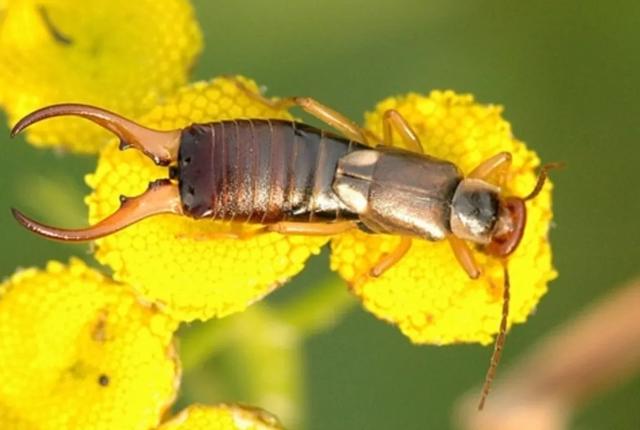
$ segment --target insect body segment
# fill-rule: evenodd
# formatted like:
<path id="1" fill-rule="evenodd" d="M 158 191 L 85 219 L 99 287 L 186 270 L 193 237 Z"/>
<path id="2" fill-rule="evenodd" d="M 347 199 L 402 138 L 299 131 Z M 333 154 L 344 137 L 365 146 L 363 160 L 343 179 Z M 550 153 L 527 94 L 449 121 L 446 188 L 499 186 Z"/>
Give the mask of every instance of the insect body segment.
<path id="1" fill-rule="evenodd" d="M 389 147 L 380 147 L 350 153 L 340 160 L 334 183 L 334 190 L 349 207 L 358 214 L 361 222 L 370 232 L 406 236 L 431 240 L 443 240 L 450 232 L 450 206 L 451 200 L 462 178 L 462 174 L 454 164 L 446 161 Z"/>
<path id="2" fill-rule="evenodd" d="M 245 119 L 190 126 L 183 130 L 177 166 L 180 191 L 184 213 L 194 218 L 207 218 L 248 223 L 273 224 L 280 222 L 332 223 L 357 220 L 357 214 L 349 209 L 333 190 L 332 185 L 337 164 L 345 154 L 364 147 L 363 145 L 313 127 L 291 121 L 274 120 Z"/>

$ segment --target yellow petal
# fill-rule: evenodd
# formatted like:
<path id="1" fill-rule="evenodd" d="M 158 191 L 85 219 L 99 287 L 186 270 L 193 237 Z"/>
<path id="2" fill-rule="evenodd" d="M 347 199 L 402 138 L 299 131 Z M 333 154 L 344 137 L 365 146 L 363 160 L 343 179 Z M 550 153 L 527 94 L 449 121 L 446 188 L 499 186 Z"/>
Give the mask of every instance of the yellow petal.
<path id="1" fill-rule="evenodd" d="M 282 429 L 276 418 L 262 410 L 245 406 L 235 405 L 220 405 L 214 406 L 192 405 L 161 426 L 156 430 L 277 430 Z"/>
<path id="2" fill-rule="evenodd" d="M 37 108 L 60 102 L 81 102 L 101 106 L 127 116 L 137 116 L 147 111 L 163 97 L 170 94 L 186 82 L 188 73 L 201 47 L 201 34 L 190 4 L 187 0 L 167 0 L 160 2 L 153 0 L 9 0 L 0 16 L 0 102 L 8 113 L 10 125 Z M 95 152 L 109 140 L 109 134 L 85 120 L 64 118 L 50 120 L 29 128 L 27 136 L 29 142 L 39 146 L 57 145 L 79 152 Z"/>
<path id="3" fill-rule="evenodd" d="M 166 215 L 153 217 L 113 235 L 99 240 L 96 258 L 113 269 L 115 278 L 133 285 L 144 297 L 157 303 L 178 320 L 204 319 L 223 316 L 245 309 L 249 304 L 259 299 L 300 271 L 309 256 L 318 252 L 327 239 L 274 234 L 263 234 L 244 240 L 206 238 L 207 233 L 228 231 L 241 226 L 206 220 L 195 221 L 185 217 Z M 199 82 L 184 88 L 174 97 L 153 110 L 141 120 L 145 125 L 166 129 L 181 127 L 191 123 L 242 117 L 291 118 L 285 111 L 274 111 L 248 97 L 238 89 L 236 85 L 225 79 L 216 79 L 210 82 Z M 95 174 L 90 176 L 87 181 L 94 191 L 88 198 L 91 224 L 102 219 L 118 208 L 118 195 L 138 195 L 145 190 L 149 181 L 167 176 L 167 169 L 156 167 L 150 160 L 133 150 L 119 151 L 115 141 L 102 151 Z M 257 92 L 255 83 L 246 81 L 247 85 Z"/>
<path id="4" fill-rule="evenodd" d="M 0 403 L 0 429 L 147 429 L 156 426 L 163 412 L 172 403 L 177 391 L 179 368 L 171 339 L 177 323 L 152 308 L 140 304 L 128 290 L 108 279 L 75 258 L 67 265 L 51 261 L 45 270 L 31 269 L 20 271 L 0 286 Z"/>
<path id="5" fill-rule="evenodd" d="M 470 280 L 454 257 L 448 243 L 414 240 L 410 252 L 397 264 L 376 280 L 366 275 L 381 255 L 395 248 L 399 238 L 353 232 L 332 239 L 332 268 L 349 282 L 354 293 L 361 297 L 366 308 L 377 316 L 396 325 L 415 343 L 443 344 L 462 342 L 489 343 L 498 329 L 501 316 L 503 279 L 500 263 L 479 252 L 474 253 L 485 274 L 478 280 Z M 537 155 L 512 135 L 510 124 L 501 117 L 501 106 L 477 104 L 471 95 L 459 95 L 449 91 L 435 91 L 428 95 L 410 94 L 383 100 L 365 119 L 368 128 L 381 136 L 382 114 L 389 109 L 397 109 L 418 133 L 426 153 L 455 163 L 467 174 L 482 161 L 501 151 L 510 151 L 513 156 L 513 165 L 506 183 L 506 195 L 525 196 L 535 184 L 535 170 L 539 163 Z M 524 237 L 518 249 L 508 260 L 511 279 L 511 300 L 510 323 L 520 323 L 525 321 L 547 289 L 548 282 L 557 276 L 551 261 L 551 251 L 547 235 L 551 220 L 551 185 L 548 181 L 542 193 L 527 204 L 528 220 Z"/>

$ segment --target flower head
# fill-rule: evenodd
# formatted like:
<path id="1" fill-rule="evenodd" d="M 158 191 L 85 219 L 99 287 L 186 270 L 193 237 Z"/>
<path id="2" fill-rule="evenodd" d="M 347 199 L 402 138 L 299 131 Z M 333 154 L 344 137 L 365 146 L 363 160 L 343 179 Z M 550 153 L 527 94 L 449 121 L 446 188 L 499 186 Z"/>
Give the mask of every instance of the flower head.
<path id="1" fill-rule="evenodd" d="M 214 406 L 192 405 L 159 427 L 158 430 L 278 430 L 282 428 L 275 417 L 262 410 L 238 405 L 220 405 Z"/>
<path id="2" fill-rule="evenodd" d="M 478 280 L 470 279 L 455 259 L 448 243 L 414 240 L 409 253 L 398 263 L 378 278 L 369 277 L 368 272 L 383 254 L 392 250 L 399 241 L 397 237 L 374 235 L 353 231 L 332 239 L 332 268 L 348 281 L 354 293 L 362 299 L 366 308 L 377 316 L 396 325 L 415 343 L 444 344 L 462 342 L 489 343 L 498 329 L 501 316 L 503 281 L 501 262 L 478 251 L 474 254 L 484 273 Z M 504 195 L 524 196 L 531 191 L 535 183 L 535 169 L 539 164 L 539 158 L 521 142 L 513 137 L 510 124 L 501 117 L 502 107 L 475 103 L 471 95 L 459 95 L 449 91 L 434 91 L 428 96 L 416 94 L 389 98 L 378 104 L 375 110 L 366 116 L 366 127 L 381 136 L 382 114 L 389 109 L 397 109 L 417 133 L 427 154 L 454 162 L 466 173 L 488 158 L 502 151 L 510 151 L 514 161 L 505 182 Z M 524 237 L 516 252 L 508 259 L 511 278 L 511 306 L 509 323 L 524 322 L 547 289 L 547 283 L 557 276 L 552 264 L 548 233 L 551 217 L 551 184 L 547 183 L 541 194 L 527 204 L 527 224 Z"/>
<path id="3" fill-rule="evenodd" d="M 158 424 L 161 415 L 174 399 L 179 381 L 179 368 L 171 339 L 177 323 L 150 306 L 141 304 L 126 288 L 106 278 L 77 259 L 72 259 L 68 265 L 50 261 L 45 270 L 29 269 L 18 272 L 0 286 L 0 379 L 0 428 L 23 429 L 148 429 Z"/>
<path id="4" fill-rule="evenodd" d="M 201 34 L 189 2 L 185 0 L 168 0 L 160 2 L 149 0 L 128 1 L 124 0 L 8 0 L 4 8 L 0 7 L 0 103 L 7 112 L 11 124 L 37 108 L 60 102 L 80 102 L 101 106 L 127 116 L 137 116 L 149 110 L 162 97 L 171 94 L 186 81 L 187 75 L 201 47 Z M 28 130 L 28 140 L 35 145 L 44 146 L 56 145 L 82 152 L 95 152 L 110 138 L 107 133 L 87 122 L 64 118 L 36 125 Z"/>
<path id="5" fill-rule="evenodd" d="M 113 269 L 115 278 L 133 285 L 143 296 L 157 303 L 178 320 L 204 319 L 223 316 L 242 310 L 271 291 L 301 270 L 307 258 L 318 251 L 328 238 L 293 236 L 273 233 L 257 235 L 247 239 L 227 239 L 211 237 L 213 233 L 255 229 L 255 227 L 203 220 L 196 221 L 183 217 L 165 215 L 147 219 L 120 232 L 97 241 L 96 258 Z M 287 112 L 273 110 L 247 96 L 231 80 L 220 78 L 209 82 L 199 82 L 184 88 L 176 95 L 141 118 L 140 122 L 153 128 L 174 129 L 194 123 L 234 118 L 291 118 Z M 156 166 L 138 151 L 119 151 L 115 141 L 101 152 L 96 172 L 86 179 L 94 191 L 88 198 L 91 224 L 99 221 L 117 209 L 119 194 L 136 195 L 143 193 L 150 181 L 167 176 L 167 170 Z M 246 81 L 250 89 L 257 90 L 255 83 Z"/>

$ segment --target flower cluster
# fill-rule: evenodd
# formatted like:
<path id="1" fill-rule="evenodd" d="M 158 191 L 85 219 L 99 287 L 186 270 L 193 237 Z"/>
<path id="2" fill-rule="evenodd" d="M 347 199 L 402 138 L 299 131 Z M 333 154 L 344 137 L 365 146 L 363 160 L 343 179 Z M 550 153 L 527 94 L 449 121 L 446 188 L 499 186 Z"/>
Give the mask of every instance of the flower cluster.
<path id="1" fill-rule="evenodd" d="M 382 254 L 393 249 L 399 238 L 367 235 L 358 231 L 342 235 L 332 240 L 332 268 L 338 271 L 364 303 L 365 307 L 377 316 L 395 324 L 415 343 L 444 344 L 466 342 L 490 343 L 499 326 L 502 304 L 503 273 L 500 262 L 480 252 L 475 252 L 475 258 L 483 269 L 483 276 L 477 280 L 471 280 L 458 264 L 446 242 L 414 241 L 408 254 L 384 275 L 377 279 L 362 277 Z M 505 195 L 526 196 L 535 185 L 535 170 L 539 163 L 539 158 L 520 141 L 514 138 L 509 123 L 501 117 L 502 107 L 477 104 L 471 95 L 459 95 L 449 91 L 433 91 L 430 95 L 410 94 L 383 100 L 366 118 L 366 127 L 376 133 L 381 134 L 382 116 L 385 111 L 394 109 L 401 113 L 419 136 L 425 152 L 436 157 L 452 161 L 467 173 L 487 158 L 502 151 L 509 151 L 513 156 L 513 162 L 505 182 Z M 510 322 L 523 323 L 546 291 L 548 282 L 557 276 L 551 262 L 551 251 L 547 236 L 552 214 L 550 196 L 551 184 L 547 183 L 542 193 L 527 205 L 527 225 L 524 238 L 509 263 L 512 284 Z"/>
<path id="2" fill-rule="evenodd" d="M 0 6 L 0 103 L 7 113 L 11 124 L 38 108 L 60 102 L 80 102 L 101 106 L 128 116 L 139 116 L 186 82 L 188 73 L 201 49 L 201 33 L 193 14 L 192 8 L 188 0 L 168 0 L 161 2 L 150 0 L 85 0 L 7 0 L 4 9 Z M 55 146 L 85 153 L 95 152 L 111 137 L 108 133 L 86 122 L 63 118 L 36 125 L 28 130 L 28 142 L 40 146 Z"/>
<path id="3" fill-rule="evenodd" d="M 0 426 L 13 429 L 111 429 L 120 428 L 145 430 L 157 427 L 176 397 L 180 381 L 180 362 L 174 346 L 173 337 L 179 323 L 150 304 L 142 301 L 129 288 L 106 277 L 77 259 L 72 259 L 68 265 L 50 261 L 45 270 L 29 269 L 19 271 L 0 286 L 0 375 L 4 383 L 0 387 Z M 279 428 L 277 422 L 265 413 L 237 406 L 222 405 L 217 407 L 193 406 L 157 428 L 164 429 L 266 429 Z"/>
<path id="4" fill-rule="evenodd" d="M 489 343 L 498 330 L 501 315 L 503 284 L 501 263 L 476 250 L 472 251 L 484 271 L 479 280 L 470 280 L 445 243 L 414 240 L 409 253 L 378 279 L 369 275 L 372 266 L 398 243 L 399 237 L 369 234 L 354 230 L 333 236 L 316 237 L 268 233 L 241 239 L 210 238 L 212 234 L 252 230 L 257 226 L 188 219 L 171 215 L 155 216 L 95 242 L 95 258 L 112 269 L 112 280 L 74 258 L 68 265 L 52 262 L 43 270 L 22 270 L 0 286 L 0 427 L 23 429 L 73 428 L 184 429 L 278 429 L 280 424 L 264 411 L 232 405 L 192 406 L 164 422 L 165 412 L 175 399 L 180 380 L 180 361 L 174 348 L 175 331 L 181 322 L 221 317 L 244 310 L 302 270 L 307 259 L 330 241 L 332 267 L 371 313 L 397 326 L 413 343 L 438 345 L 465 342 Z M 181 86 L 200 48 L 200 33 L 187 0 L 171 0 L 166 2 L 85 0 L 81 17 L 76 14 L 77 0 L 9 0 L 0 7 L 0 101 L 12 124 L 23 115 L 42 106 L 66 100 L 103 106 L 155 129 L 175 129 L 196 122 L 209 122 L 232 118 L 293 118 L 287 110 L 277 110 L 244 91 L 259 92 L 256 82 L 243 78 L 220 78 Z M 498 152 L 507 151 L 514 156 L 503 193 L 521 197 L 533 189 L 539 158 L 514 136 L 499 106 L 478 104 L 471 96 L 433 90 L 430 94 L 411 94 L 385 99 L 366 115 L 364 128 L 380 137 L 384 111 L 398 110 L 419 136 L 427 154 L 454 162 L 465 174 Z M 120 151 L 116 140 L 86 121 L 66 118 L 48 121 L 29 129 L 28 142 L 99 154 L 96 171 L 85 178 L 92 191 L 86 200 L 91 224 L 103 219 L 118 207 L 120 195 L 139 196 L 153 180 L 167 177 L 167 172 L 135 150 Z M 547 183 L 538 197 L 527 204 L 528 222 L 523 241 L 509 262 L 513 288 L 509 324 L 525 322 L 555 276 L 547 234 L 551 220 L 551 183 Z"/>
<path id="5" fill-rule="evenodd" d="M 250 430 L 281 430 L 281 427 L 276 419 L 271 415 L 259 409 L 243 407 L 236 405 L 220 405 L 215 407 L 211 407 L 199 405 L 194 405 L 184 410 L 158 428 L 158 430 L 227 430 L 231 429 Z"/>

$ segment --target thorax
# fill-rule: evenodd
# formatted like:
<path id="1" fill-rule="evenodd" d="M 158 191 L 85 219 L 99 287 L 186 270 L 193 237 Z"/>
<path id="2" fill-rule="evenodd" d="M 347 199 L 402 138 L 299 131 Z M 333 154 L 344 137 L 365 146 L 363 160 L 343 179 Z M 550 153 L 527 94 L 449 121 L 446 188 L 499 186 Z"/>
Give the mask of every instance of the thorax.
<path id="1" fill-rule="evenodd" d="M 334 191 L 349 208 L 358 214 L 362 225 L 371 232 L 410 236 L 430 240 L 440 240 L 450 233 L 450 203 L 456 188 L 462 178 L 461 172 L 453 163 L 428 156 L 388 147 L 353 151 L 339 160 L 333 185 Z"/>

